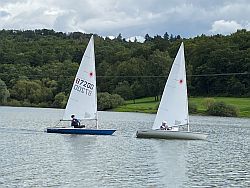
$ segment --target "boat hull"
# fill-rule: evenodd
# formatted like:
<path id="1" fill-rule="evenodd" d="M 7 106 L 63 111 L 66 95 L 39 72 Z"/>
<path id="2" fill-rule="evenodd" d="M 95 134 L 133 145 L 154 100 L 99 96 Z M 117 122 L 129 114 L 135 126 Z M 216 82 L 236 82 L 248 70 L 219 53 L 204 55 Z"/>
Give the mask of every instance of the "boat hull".
<path id="1" fill-rule="evenodd" d="M 200 133 L 188 132 L 174 131 L 156 130 L 139 130 L 138 132 L 137 130 L 136 137 L 139 138 L 149 138 L 166 139 L 173 139 L 190 140 L 206 140 L 206 139 L 208 135 Z"/>
<path id="2" fill-rule="evenodd" d="M 52 128 L 47 128 L 47 133 L 52 133 L 69 134 L 75 134 L 92 135 L 111 135 L 117 130 L 107 129 L 93 129 L 77 128 L 69 128 L 59 127 L 61 128 L 57 127 L 50 127 Z"/>

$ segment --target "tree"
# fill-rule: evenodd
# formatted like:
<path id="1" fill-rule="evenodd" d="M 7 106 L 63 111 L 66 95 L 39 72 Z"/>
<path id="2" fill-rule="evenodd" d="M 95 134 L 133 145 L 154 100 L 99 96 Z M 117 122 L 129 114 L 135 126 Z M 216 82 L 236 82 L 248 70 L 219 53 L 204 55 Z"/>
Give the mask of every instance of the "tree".
<path id="1" fill-rule="evenodd" d="M 113 92 L 114 94 L 118 94 L 119 95 L 126 100 L 128 99 L 132 99 L 133 97 L 133 93 L 131 88 L 128 82 L 126 81 L 122 81 L 124 82 L 119 82 L 114 91 Z"/>
<path id="2" fill-rule="evenodd" d="M 124 100 L 120 95 L 116 94 L 112 94 L 112 95 L 107 92 L 102 92 L 104 93 L 98 93 L 97 100 L 98 105 L 96 106 L 98 106 L 98 110 L 105 110 L 117 107 L 118 106 L 124 104 Z"/>
<path id="3" fill-rule="evenodd" d="M 54 99 L 53 106 L 55 107 L 64 108 L 66 104 L 66 100 L 67 100 L 64 92 L 61 92 L 57 94 Z"/>
<path id="4" fill-rule="evenodd" d="M 167 50 L 169 45 L 169 41 L 168 40 L 164 40 L 160 35 L 156 35 L 152 40 L 154 48 L 153 46 L 153 49 L 162 51 L 166 51 Z"/>
<path id="5" fill-rule="evenodd" d="M 149 36 L 149 34 L 146 34 L 144 38 L 145 38 L 145 42 L 148 42 L 152 40 L 152 37 Z"/>
<path id="6" fill-rule="evenodd" d="M 182 39 L 179 35 L 173 36 L 166 32 L 163 37 L 159 35 L 152 37 L 147 34 L 145 36 L 145 42 L 141 43 L 137 42 L 126 42 L 120 33 L 115 40 L 105 39 L 95 35 L 96 68 L 98 92 L 107 92 L 112 93 L 116 88 L 120 90 L 119 82 L 127 81 L 131 91 L 132 89 L 132 99 L 136 97 L 155 96 L 161 94 L 171 65 L 181 42 L 184 41 L 185 49 L 186 66 L 188 75 L 208 75 L 206 76 L 188 76 L 188 87 L 189 93 L 193 96 L 241 96 L 250 97 L 250 39 L 250 31 L 244 30 L 240 30 L 228 36 L 219 35 L 209 36 L 203 35 L 188 39 Z M 0 30 L 0 77 L 5 83 L 10 93 L 10 97 L 6 99 L 13 104 L 21 105 L 26 104 L 34 105 L 46 104 L 52 107 L 56 94 L 64 92 L 67 97 L 71 89 L 73 81 L 91 34 L 85 34 L 80 32 L 68 33 L 56 32 L 52 30 L 43 29 L 43 30 L 28 31 L 10 30 Z M 244 73 L 235 75 L 226 75 L 223 73 Z M 211 74 L 216 76 L 207 76 Z M 215 74 L 224 74 L 223 76 Z"/>
<path id="7" fill-rule="evenodd" d="M 169 34 L 166 32 L 163 37 L 165 40 L 169 40 Z"/>
<path id="8" fill-rule="evenodd" d="M 131 86 L 131 88 L 133 95 L 133 100 L 135 104 L 135 99 L 140 98 L 144 96 L 145 96 L 145 92 L 143 87 L 142 84 L 141 85 L 139 81 L 135 81 Z"/>
<path id="9" fill-rule="evenodd" d="M 6 104 L 7 102 L 7 100 L 10 96 L 10 94 L 4 81 L 0 79 L 0 104 Z"/>
<path id="10" fill-rule="evenodd" d="M 157 50 L 152 54 L 150 55 L 149 60 L 146 65 L 147 69 L 145 69 L 145 75 L 153 76 L 144 81 L 144 85 L 146 86 L 147 92 L 149 95 L 150 96 L 154 96 L 156 101 L 158 100 L 158 96 L 162 93 L 164 86 L 166 82 L 166 79 L 172 63 L 172 59 L 169 56 L 167 52 L 160 52 L 161 51 Z"/>
<path id="11" fill-rule="evenodd" d="M 21 101 L 26 101 L 30 103 L 37 104 L 41 103 L 42 102 L 47 102 L 50 100 L 52 100 L 53 96 L 52 90 L 43 85 L 41 81 L 37 80 L 18 80 L 14 85 L 11 90 L 11 94 L 12 98 Z"/>
<path id="12" fill-rule="evenodd" d="M 110 109 L 112 108 L 111 95 L 107 92 L 103 92 L 105 93 L 98 93 L 97 98 L 97 104 L 98 110 L 103 110 Z"/>
<path id="13" fill-rule="evenodd" d="M 120 32 L 116 39 L 119 41 L 122 41 L 123 37 L 122 39 L 122 34 Z"/>

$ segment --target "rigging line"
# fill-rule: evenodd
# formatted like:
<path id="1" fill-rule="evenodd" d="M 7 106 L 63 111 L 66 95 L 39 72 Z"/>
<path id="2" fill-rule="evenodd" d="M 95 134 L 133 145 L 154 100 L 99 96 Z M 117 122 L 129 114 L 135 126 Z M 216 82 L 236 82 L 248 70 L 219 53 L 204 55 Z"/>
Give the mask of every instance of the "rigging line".
<path id="1" fill-rule="evenodd" d="M 213 74 L 201 74 L 187 75 L 187 77 L 205 77 L 220 76 L 225 76 L 240 75 L 250 75 L 250 73 L 246 72 L 242 73 L 229 73 Z M 152 75 L 148 76 L 96 76 L 102 78 L 109 77 L 107 78 L 111 77 L 110 78 L 114 77 L 121 78 L 125 77 L 126 78 L 166 78 L 166 76 L 155 76 Z"/>
<path id="2" fill-rule="evenodd" d="M 205 76 L 203 77 L 216 76 L 224 76 L 239 75 L 246 75 L 250 74 L 249 72 L 243 72 L 241 73 L 220 73 L 216 74 L 218 73 L 212 74 L 202 74 L 192 75 L 188 75 L 186 76 L 196 77 L 200 77 Z"/>
<path id="3" fill-rule="evenodd" d="M 113 75 L 114 76 L 103 75 L 97 76 L 99 75 L 95 76 L 98 78 L 165 78 L 168 76 L 166 75 L 157 75 L 159 76 L 151 75 L 144 75 L 146 76 L 140 75 L 131 75 L 125 76 Z M 243 72 L 239 73 L 223 73 L 205 74 L 199 74 L 187 75 L 187 77 L 207 77 L 220 76 L 224 76 L 241 75 L 250 75 L 250 72 Z M 74 78 L 74 76 L 65 76 L 59 75 L 51 76 L 45 75 L 47 76 L 41 75 L 19 75 L 22 76 L 26 76 L 30 78 L 41 78 L 45 77 L 46 78 L 56 78 L 61 77 L 66 78 L 64 77 L 70 78 Z M 0 76 L 8 75 L 10 74 L 4 73 L 0 73 Z"/>

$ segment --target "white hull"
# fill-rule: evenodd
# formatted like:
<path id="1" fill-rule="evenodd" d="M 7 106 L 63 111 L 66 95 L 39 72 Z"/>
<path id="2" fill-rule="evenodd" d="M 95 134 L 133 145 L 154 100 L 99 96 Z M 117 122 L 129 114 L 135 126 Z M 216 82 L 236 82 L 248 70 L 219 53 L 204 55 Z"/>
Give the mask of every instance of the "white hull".
<path id="1" fill-rule="evenodd" d="M 175 131 L 157 130 L 139 130 L 138 132 L 137 130 L 136 137 L 139 138 L 150 138 L 167 139 L 174 139 L 191 140 L 206 140 L 206 139 L 208 135 L 200 133 L 188 132 Z"/>

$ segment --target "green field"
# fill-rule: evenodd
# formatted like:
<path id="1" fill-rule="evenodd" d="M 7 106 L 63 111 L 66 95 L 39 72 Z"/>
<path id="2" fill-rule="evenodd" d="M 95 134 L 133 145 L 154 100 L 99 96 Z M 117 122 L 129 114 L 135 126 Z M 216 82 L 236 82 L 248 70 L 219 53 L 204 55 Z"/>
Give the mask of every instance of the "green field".
<path id="1" fill-rule="evenodd" d="M 114 110 L 112 111 L 127 112 L 135 112 L 152 113 L 156 113 L 159 101 L 157 102 L 154 101 L 154 97 L 146 97 L 148 98 L 136 99 L 135 101 L 135 105 L 133 100 L 126 101 L 125 105 L 123 105 L 117 108 L 111 110 Z M 243 98 L 223 97 L 210 97 L 212 98 L 216 101 L 222 101 L 226 103 L 226 104 L 230 104 L 236 106 L 239 110 L 239 116 L 242 117 L 246 117 L 250 118 L 250 98 Z M 201 115 L 205 113 L 205 108 L 204 104 L 207 98 L 203 97 L 197 97 L 193 98 L 189 98 L 189 102 L 197 105 L 198 114 L 202 114 Z"/>

